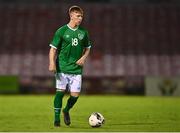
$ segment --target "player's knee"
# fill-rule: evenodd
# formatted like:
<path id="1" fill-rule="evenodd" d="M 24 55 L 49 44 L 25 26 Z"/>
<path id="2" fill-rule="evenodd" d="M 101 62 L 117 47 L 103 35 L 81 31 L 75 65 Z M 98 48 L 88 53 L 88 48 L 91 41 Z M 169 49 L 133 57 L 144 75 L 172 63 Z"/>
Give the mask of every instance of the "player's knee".
<path id="1" fill-rule="evenodd" d="M 78 92 L 71 92 L 71 96 L 76 97 L 77 97 L 81 94 Z"/>
<path id="2" fill-rule="evenodd" d="M 56 88 L 56 91 L 65 92 L 65 89 L 62 89 Z"/>

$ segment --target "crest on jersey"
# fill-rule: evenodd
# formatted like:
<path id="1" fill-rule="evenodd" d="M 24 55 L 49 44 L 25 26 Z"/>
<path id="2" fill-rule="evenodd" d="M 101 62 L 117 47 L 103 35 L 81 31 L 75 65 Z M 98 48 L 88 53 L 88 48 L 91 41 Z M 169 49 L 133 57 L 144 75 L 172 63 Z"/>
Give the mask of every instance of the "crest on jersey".
<path id="1" fill-rule="evenodd" d="M 78 36 L 78 37 L 81 41 L 84 37 L 84 34 L 79 33 Z"/>

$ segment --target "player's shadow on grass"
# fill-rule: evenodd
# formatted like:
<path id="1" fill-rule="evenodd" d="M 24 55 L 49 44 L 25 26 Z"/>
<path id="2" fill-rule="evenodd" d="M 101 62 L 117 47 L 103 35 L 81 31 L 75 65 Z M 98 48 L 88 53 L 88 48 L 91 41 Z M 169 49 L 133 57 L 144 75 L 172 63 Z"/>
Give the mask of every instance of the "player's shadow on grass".
<path id="1" fill-rule="evenodd" d="M 92 128 L 90 126 L 88 127 L 89 126 L 85 127 L 76 125 L 72 125 L 67 128 L 78 129 L 87 129 Z M 67 126 L 66 125 L 66 127 L 67 127 Z"/>
<path id="2" fill-rule="evenodd" d="M 159 123 L 144 123 L 140 122 L 142 123 L 131 122 L 129 123 L 120 123 L 108 124 L 109 126 L 116 125 L 120 125 L 118 126 L 123 125 L 150 125 L 161 124 Z"/>

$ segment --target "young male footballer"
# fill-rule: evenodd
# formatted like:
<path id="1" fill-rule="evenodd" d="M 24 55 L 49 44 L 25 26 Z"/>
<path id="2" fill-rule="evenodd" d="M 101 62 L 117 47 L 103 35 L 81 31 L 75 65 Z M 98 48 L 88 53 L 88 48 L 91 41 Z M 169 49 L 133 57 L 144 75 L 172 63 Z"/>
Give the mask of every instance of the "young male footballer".
<path id="1" fill-rule="evenodd" d="M 66 125 L 70 125 L 71 123 L 69 112 L 70 110 L 74 105 L 77 101 L 81 90 L 82 76 L 82 72 L 83 66 L 87 57 L 89 54 L 91 45 L 89 39 L 88 31 L 80 26 L 81 23 L 83 18 L 83 10 L 78 6 L 71 6 L 69 9 L 69 15 L 70 19 L 69 23 L 61 27 L 56 31 L 54 36 L 50 44 L 51 47 L 49 53 L 49 71 L 55 73 L 56 83 L 56 92 L 54 100 L 54 116 L 55 114 L 54 122 L 54 126 L 59 128 L 60 124 L 60 117 L 62 105 L 63 96 L 64 96 L 66 88 L 68 89 L 70 93 L 70 97 L 68 98 L 66 106 L 62 109 L 62 112 L 64 116 L 64 122 Z"/>

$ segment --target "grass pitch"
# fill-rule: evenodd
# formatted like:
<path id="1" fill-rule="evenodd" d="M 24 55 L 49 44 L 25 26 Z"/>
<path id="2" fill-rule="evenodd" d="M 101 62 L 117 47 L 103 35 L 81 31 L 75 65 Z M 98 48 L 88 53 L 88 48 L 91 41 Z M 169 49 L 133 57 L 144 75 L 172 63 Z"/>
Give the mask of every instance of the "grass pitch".
<path id="1" fill-rule="evenodd" d="M 63 122 L 63 118 L 61 121 L 61 127 L 56 129 L 53 125 L 53 97 L 55 96 L 49 95 L 14 95 L 16 96 L 8 95 L 0 95 L 0 131 L 10 131 L 23 132 L 27 131 L 29 132 L 33 131 L 52 132 L 71 132 L 69 131 L 78 132 L 95 132 L 130 131 L 128 132 L 134 131 L 138 132 L 145 131 L 143 132 L 154 131 L 164 131 L 169 132 L 176 131 L 180 131 L 180 97 L 146 97 L 124 96 L 89 96 L 83 95 L 79 98 L 77 103 L 71 111 L 71 117 L 72 123 L 70 127 L 66 126 Z M 103 114 L 105 118 L 105 123 L 102 127 L 98 128 L 91 128 L 88 124 L 88 116 L 93 112 L 99 112 Z M 67 100 L 68 96 L 65 96 L 63 106 Z"/>

